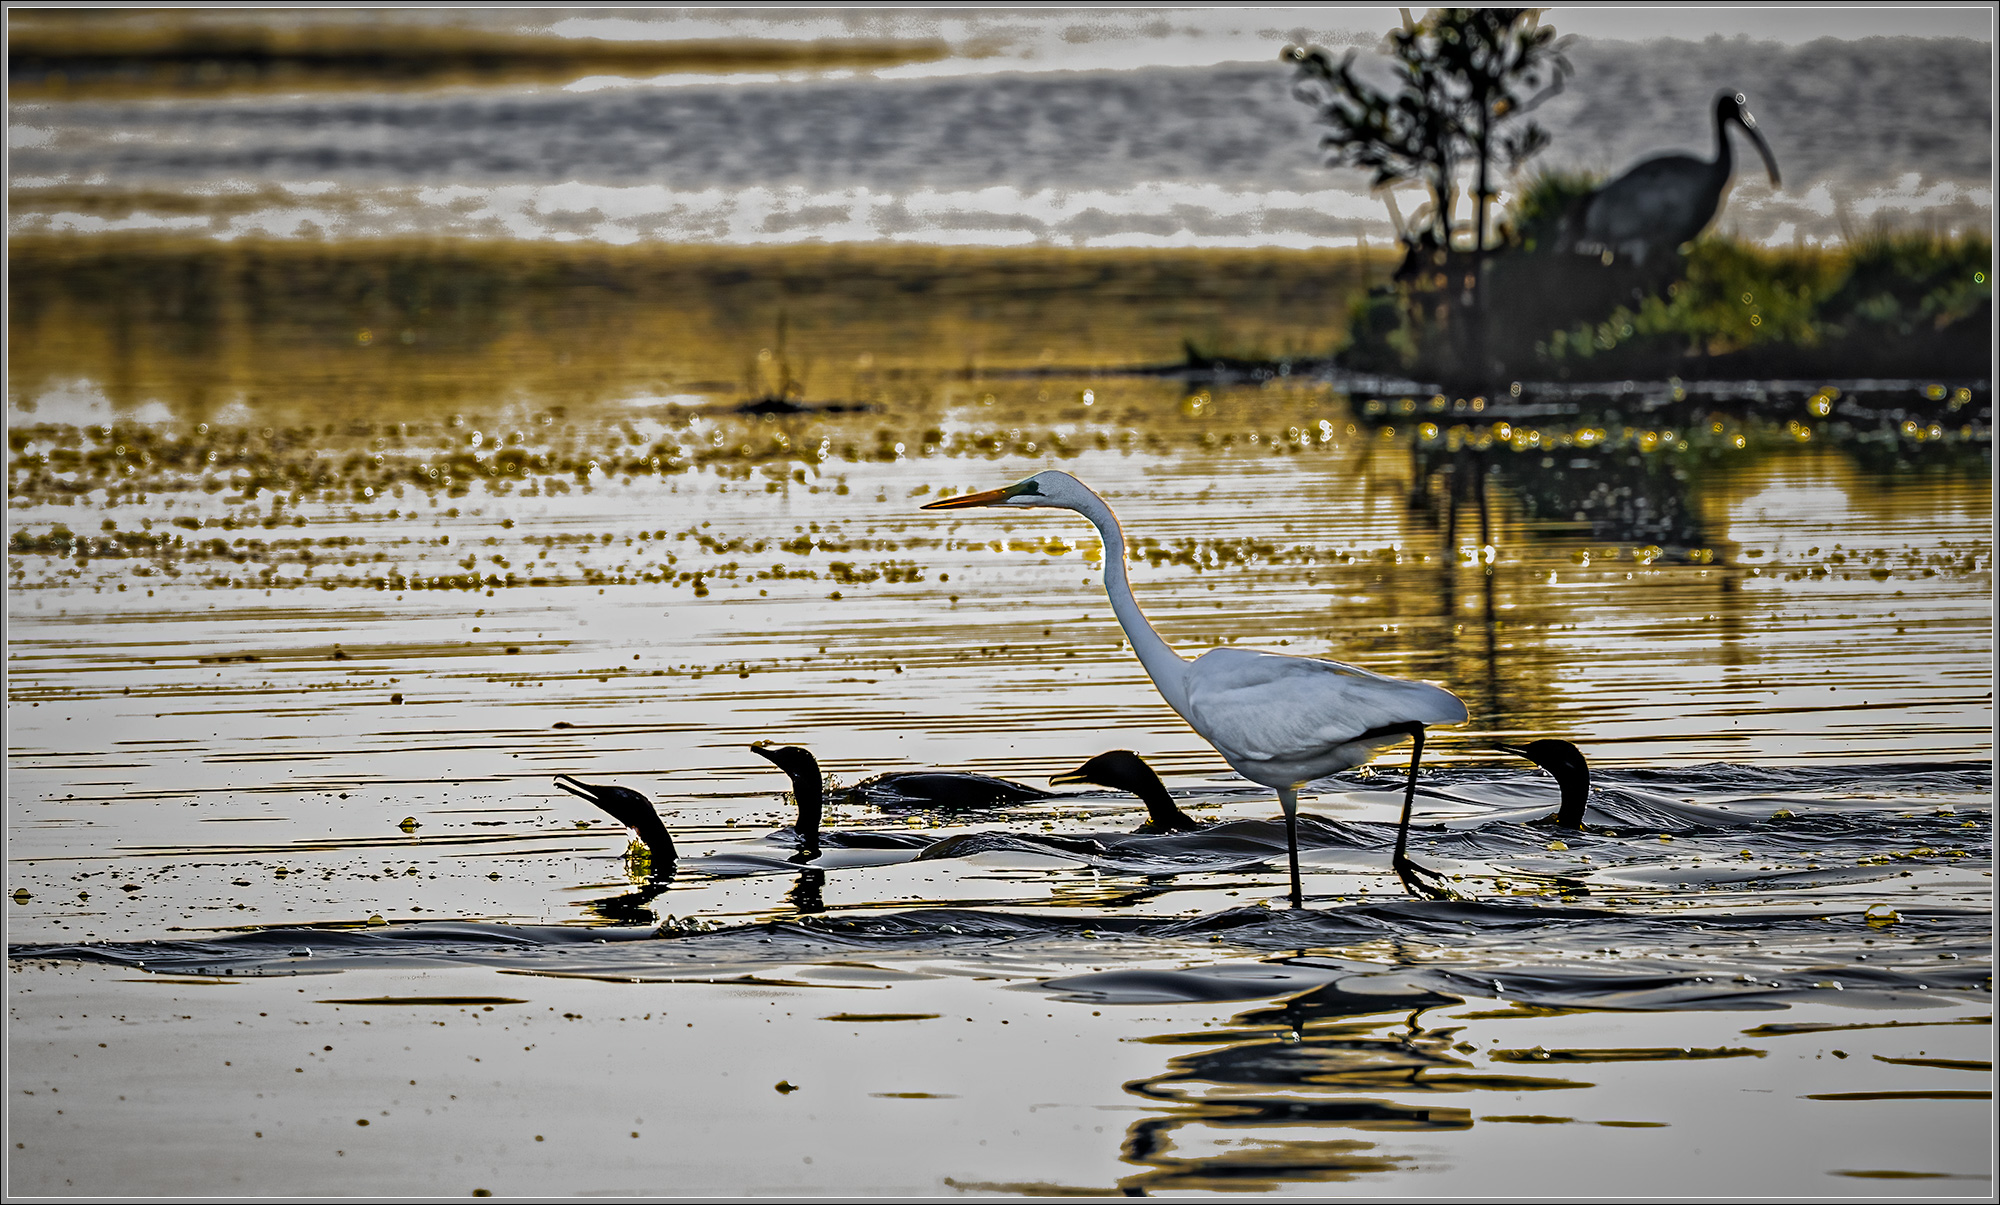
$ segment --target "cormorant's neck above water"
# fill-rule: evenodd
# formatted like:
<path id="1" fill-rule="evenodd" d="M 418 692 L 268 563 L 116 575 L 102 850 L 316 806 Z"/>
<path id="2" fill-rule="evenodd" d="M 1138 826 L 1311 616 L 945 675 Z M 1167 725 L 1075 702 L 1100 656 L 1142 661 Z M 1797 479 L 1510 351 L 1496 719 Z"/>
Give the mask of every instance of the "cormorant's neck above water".
<path id="1" fill-rule="evenodd" d="M 1555 820 L 1557 826 L 1575 831 L 1582 828 L 1590 787 L 1590 773 L 1588 763 L 1581 751 L 1571 742 L 1554 739 L 1540 739 L 1525 746 L 1499 745 L 1499 749 L 1517 754 L 1533 762 L 1557 780 L 1561 793 L 1561 801 Z"/>
<path id="2" fill-rule="evenodd" d="M 823 820 L 824 804 L 823 775 L 816 759 L 807 749 L 794 746 L 778 746 L 760 743 L 751 746 L 752 751 L 771 762 L 785 773 L 790 781 L 798 812 L 794 828 L 803 844 L 816 848 Z"/>

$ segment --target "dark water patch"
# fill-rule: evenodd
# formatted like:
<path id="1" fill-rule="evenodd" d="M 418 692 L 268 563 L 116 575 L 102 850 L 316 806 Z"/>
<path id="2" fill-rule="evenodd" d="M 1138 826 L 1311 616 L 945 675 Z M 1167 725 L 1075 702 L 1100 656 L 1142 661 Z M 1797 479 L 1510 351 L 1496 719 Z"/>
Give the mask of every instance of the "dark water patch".
<path id="1" fill-rule="evenodd" d="M 924 849 L 919 860 L 938 860 L 999 851 L 1041 853 L 1073 858 L 1102 871 L 1152 875 L 1245 869 L 1285 856 L 1287 848 L 1285 826 L 1277 820 L 1235 820 L 1216 824 L 1188 834 L 980 832 L 950 836 Z M 1393 843 L 1393 826 L 1350 824 L 1302 814 L 1297 825 L 1300 849 L 1379 849 Z"/>
<path id="2" fill-rule="evenodd" d="M 295 974 L 371 966 L 477 965 L 518 972 L 626 980 L 691 979 L 718 982 L 780 966 L 848 965 L 857 950 L 874 960 L 1005 956 L 1029 963 L 1154 962 L 1197 954 L 1197 964 L 1176 969 L 1130 966 L 1039 982 L 1035 989 L 1071 999 L 1123 1004 L 1294 996 L 1296 1008 L 1321 1015 L 1352 1015 L 1480 997 L 1531 1007 L 1631 1010 L 1770 1009 L 1805 1000 L 1861 1007 L 1923 1007 L 1989 996 L 1985 915 L 1936 913 L 1923 940 L 1893 951 L 1873 946 L 1874 962 L 1827 962 L 1826 936 L 1853 930 L 1816 915 L 1776 914 L 1741 919 L 1727 935 L 1678 917 L 1514 903 L 1395 901 L 1313 911 L 1253 907 L 1179 918 L 1016 913 L 964 908 L 935 908 L 866 917 L 817 917 L 720 928 L 697 921 L 672 921 L 657 928 L 595 929 L 440 922 L 358 927 L 265 930 L 170 942 L 21 945 L 9 949 L 14 959 L 73 959 L 129 966 L 157 974 L 242 975 Z M 1217 942 L 1272 956 L 1255 964 L 1208 962 Z M 1582 951 L 1618 946 L 1644 950 L 1599 967 L 1584 964 Z M 1378 960 L 1385 946 L 1403 951 L 1392 968 Z M 1946 944 L 1969 956 L 1946 961 L 1936 956 Z"/>
<path id="3" fill-rule="evenodd" d="M 1960 1090 L 1894 1090 L 1886 1091 L 1807 1094 L 1804 1099 L 1849 1102 L 1903 1100 L 1978 1100 L 1991 1101 L 1992 1091 Z"/>
<path id="4" fill-rule="evenodd" d="M 1846 1024 L 1818 1022 L 1768 1023 L 1743 1031 L 1748 1036 L 1782 1036 L 1873 1029 L 1942 1025 L 1991 1025 L 1991 1016 L 1980 1018 L 1961 1018 L 1937 1021 L 1896 1021 Z"/>
<path id="5" fill-rule="evenodd" d="M 1486 1052 L 1486 1057 L 1499 1061 L 1517 1063 L 1544 1063 L 1548 1062 L 1583 1063 L 1695 1060 L 1748 1057 L 1765 1057 L 1766 1051 L 1744 1047 L 1697 1048 L 1693 1047 L 1590 1049 L 1563 1049 L 1549 1050 L 1538 1047 L 1526 1050 L 1494 1050 Z"/>
<path id="6" fill-rule="evenodd" d="M 1176 971 L 1147 969 L 1113 971 L 1048 980 L 1038 985 L 1040 989 L 1055 992 L 1058 999 L 1084 1003 L 1139 1004 L 1254 999 L 1283 995 L 1323 986 L 1339 976 L 1329 968 L 1275 964 L 1227 964 Z"/>
<path id="7" fill-rule="evenodd" d="M 1834 1170 L 1827 1174 L 1866 1179 L 1905 1180 L 1967 1180 L 1990 1181 L 1990 1175 L 1977 1175 L 1884 1169 L 1880 1170 Z"/>
<path id="8" fill-rule="evenodd" d="M 526 1003 L 525 999 L 499 996 L 383 996 L 362 998 L 340 998 L 321 1000 L 317 1003 L 339 1005 L 424 1006 L 451 1006 L 462 1007 L 504 1005 Z"/>
<path id="9" fill-rule="evenodd" d="M 640 78 L 672 72 L 728 73 L 875 68 L 944 59 L 949 50 L 943 41 L 844 38 L 824 41 L 725 39 L 668 42 L 551 37 L 530 28 L 404 20 L 349 22 L 339 13 L 280 29 L 247 14 L 185 10 L 118 21 L 74 10 L 37 13 L 9 38 L 9 77 L 16 96 L 59 100 L 215 97 L 274 92 L 368 92 L 465 87 L 560 85 L 599 73 Z"/>
<path id="10" fill-rule="evenodd" d="M 1945 763 L 1907 762 L 1832 767 L 1811 765 L 1765 766 L 1736 763 L 1717 763 L 1604 770 L 1599 776 L 1611 782 L 1627 781 L 1711 797 L 1731 792 L 1765 790 L 1817 791 L 1852 798 L 1891 794 L 1932 796 L 1962 793 L 1983 794 L 1992 790 L 1992 768 L 1989 764 L 1973 762 Z"/>
<path id="11" fill-rule="evenodd" d="M 1899 1065 L 1931 1067 L 1950 1070 L 1959 1070 L 1990 1073 L 1992 1069 L 1991 1060 L 1960 1060 L 1929 1058 L 1893 1058 L 1879 1054 L 1874 1056 L 1875 1061 Z"/>

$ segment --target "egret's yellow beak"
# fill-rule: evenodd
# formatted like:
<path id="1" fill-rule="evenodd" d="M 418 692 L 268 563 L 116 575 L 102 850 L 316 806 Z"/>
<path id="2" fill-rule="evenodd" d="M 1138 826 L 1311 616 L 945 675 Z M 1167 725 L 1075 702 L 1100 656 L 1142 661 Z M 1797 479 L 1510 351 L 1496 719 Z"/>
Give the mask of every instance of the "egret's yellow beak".
<path id="1" fill-rule="evenodd" d="M 921 509 L 953 509 L 1000 504 L 1021 491 L 1018 486 L 1009 486 L 935 501 L 924 505 Z"/>
<path id="2" fill-rule="evenodd" d="M 1048 781 L 1051 785 L 1068 785 L 1088 783 L 1092 781 L 1085 776 L 1080 768 L 1078 770 L 1051 775 Z"/>

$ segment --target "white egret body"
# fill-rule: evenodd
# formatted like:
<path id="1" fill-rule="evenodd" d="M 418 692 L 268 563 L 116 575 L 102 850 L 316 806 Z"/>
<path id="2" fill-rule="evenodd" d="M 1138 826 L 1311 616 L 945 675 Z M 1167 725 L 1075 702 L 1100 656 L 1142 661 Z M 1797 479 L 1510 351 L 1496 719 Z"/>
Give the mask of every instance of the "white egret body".
<path id="1" fill-rule="evenodd" d="M 1190 661 L 1180 655 L 1153 629 L 1133 598 L 1126 567 L 1122 531 L 1108 503 L 1068 473 L 1049 469 L 1008 487 L 932 502 L 926 510 L 982 506 L 1040 507 L 1072 510 L 1092 522 L 1104 544 L 1104 586 L 1115 614 L 1141 664 L 1166 702 L 1244 778 L 1276 789 L 1287 820 L 1293 907 L 1303 905 L 1296 839 L 1297 790 L 1308 781 L 1368 762 L 1376 751 L 1409 735 L 1413 741 L 1411 768 L 1395 855 L 1395 870 L 1413 892 L 1440 898 L 1449 894 L 1435 876 L 1407 859 L 1404 850 L 1426 725 L 1462 723 L 1469 717 L 1463 703 L 1449 691 L 1431 684 L 1397 679 L 1338 662 L 1233 648 L 1215 648 Z"/>

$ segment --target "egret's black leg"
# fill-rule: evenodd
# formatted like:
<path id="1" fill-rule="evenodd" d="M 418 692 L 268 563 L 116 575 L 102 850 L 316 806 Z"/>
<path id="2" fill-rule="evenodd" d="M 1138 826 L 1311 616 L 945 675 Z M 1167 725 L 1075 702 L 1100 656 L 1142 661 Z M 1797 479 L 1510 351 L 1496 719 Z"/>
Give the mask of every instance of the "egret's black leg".
<path id="1" fill-rule="evenodd" d="M 1440 899 L 1459 898 L 1444 882 L 1442 876 L 1411 861 L 1406 854 L 1407 836 L 1413 809 L 1418 769 L 1424 742 L 1424 730 L 1414 725 L 1412 731 L 1413 747 L 1409 775 L 1392 864 L 1399 879 L 1410 893 L 1421 898 Z"/>
<path id="2" fill-rule="evenodd" d="M 1287 829 L 1289 866 L 1291 886 L 1290 904 L 1293 909 L 1303 908 L 1302 882 L 1299 864 L 1297 833 L 1297 795 L 1295 787 L 1281 787 L 1278 791 L 1285 816 Z"/>

